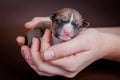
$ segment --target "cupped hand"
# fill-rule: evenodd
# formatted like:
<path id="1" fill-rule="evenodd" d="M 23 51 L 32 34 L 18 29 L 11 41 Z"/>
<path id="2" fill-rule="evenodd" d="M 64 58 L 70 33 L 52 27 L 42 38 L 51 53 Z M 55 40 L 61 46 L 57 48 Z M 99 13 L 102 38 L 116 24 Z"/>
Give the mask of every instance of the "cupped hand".
<path id="1" fill-rule="evenodd" d="M 50 42 L 49 35 L 50 37 L 50 33 L 47 29 L 42 39 L 41 43 L 36 39 L 33 39 L 33 43 L 31 49 L 28 49 L 27 47 L 26 51 L 23 47 L 22 52 L 23 50 L 24 54 L 28 56 L 27 59 L 25 56 L 25 58 L 31 67 L 40 75 L 49 76 L 53 76 L 58 75 L 68 77 L 73 77 L 79 73 L 82 70 L 95 61 L 104 57 L 108 54 L 107 50 L 109 47 L 105 44 L 109 44 L 107 37 L 110 36 L 104 33 L 98 32 L 97 30 L 89 28 L 79 33 L 79 35 L 75 38 L 67 42 L 65 42 L 51 46 L 49 42 Z M 39 45 L 41 44 L 41 46 Z M 27 53 L 29 54 L 26 54 Z"/>
<path id="2" fill-rule="evenodd" d="M 43 76 L 56 76 L 56 75 L 68 77 L 70 78 L 75 76 L 79 71 L 75 72 L 72 72 L 63 68 L 60 67 L 60 66 L 52 64 L 54 63 L 50 61 L 45 61 L 43 60 L 41 55 L 44 50 L 45 50 L 51 46 L 49 42 L 49 39 L 48 39 L 50 35 L 50 31 L 48 30 L 47 29 L 42 39 L 41 44 L 38 39 L 34 38 L 33 39 L 31 48 L 30 48 L 26 46 L 22 46 L 21 51 L 21 52 L 23 56 L 27 62 L 31 67 L 33 69 L 40 75 Z M 59 63 L 60 62 L 64 60 L 65 59 L 57 59 L 59 60 L 55 60 L 55 62 Z"/>
<path id="3" fill-rule="evenodd" d="M 107 34 L 100 32 L 99 32 L 96 30 L 91 28 L 87 28 L 89 29 L 84 30 L 81 32 L 80 32 L 78 36 L 73 39 L 69 41 L 58 44 L 51 46 L 46 50 L 44 51 L 43 56 L 45 60 L 53 60 L 65 57 L 72 55 L 77 55 L 79 52 L 81 56 L 82 55 L 84 55 L 80 53 L 89 53 L 90 54 L 89 58 L 90 57 L 94 56 L 94 59 L 97 59 L 98 57 L 100 58 L 106 55 L 107 54 L 102 54 L 106 52 L 104 51 L 107 51 L 108 46 L 105 45 L 108 44 Z"/>
<path id="4" fill-rule="evenodd" d="M 47 29 L 43 37 L 41 42 L 39 41 L 35 38 L 33 40 L 31 48 L 24 46 L 25 41 L 24 37 L 20 36 L 17 39 L 18 44 L 21 46 L 21 52 L 24 57 L 28 63 L 39 75 L 48 76 L 53 76 L 58 75 L 68 77 L 73 77 L 79 73 L 82 70 L 92 63 L 97 60 L 105 57 L 108 53 L 109 49 L 110 49 L 108 43 L 109 45 L 109 34 L 103 33 L 91 28 L 89 28 L 80 32 L 78 36 L 77 36 L 73 39 L 69 41 L 58 44 L 51 46 L 50 41 L 50 33 Z M 40 19 L 41 18 L 36 18 L 31 21 L 25 24 L 25 27 L 28 29 L 33 28 L 36 24 L 40 22 Z M 42 20 L 49 21 L 49 19 L 47 18 L 45 19 L 41 19 Z"/>
<path id="5" fill-rule="evenodd" d="M 61 68 L 62 69 L 66 71 L 68 71 L 70 76 L 68 77 L 73 77 L 82 70 L 95 61 L 99 59 L 103 58 L 108 55 L 109 48 L 110 50 L 108 43 L 109 45 L 109 34 L 102 33 L 97 31 L 97 30 L 90 28 L 84 31 L 80 32 L 78 36 L 75 38 L 67 42 L 62 43 L 51 46 L 50 45 L 49 43 L 45 42 L 45 40 L 43 40 L 43 43 L 48 46 L 47 47 L 43 45 L 40 47 L 45 47 L 41 50 L 43 50 L 42 53 L 43 56 L 45 61 L 50 63 L 51 64 Z M 64 74 L 64 76 L 69 76 L 66 74 Z"/>

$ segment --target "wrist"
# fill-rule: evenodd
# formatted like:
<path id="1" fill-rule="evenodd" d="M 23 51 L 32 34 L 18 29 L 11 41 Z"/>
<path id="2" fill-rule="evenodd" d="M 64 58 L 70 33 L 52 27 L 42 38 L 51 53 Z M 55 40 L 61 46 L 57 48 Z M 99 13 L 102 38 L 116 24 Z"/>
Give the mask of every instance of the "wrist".
<path id="1" fill-rule="evenodd" d="M 106 59 L 118 61 L 120 61 L 120 37 L 112 34 L 104 33 L 103 32 L 104 38 L 104 49 L 105 53 L 104 51 L 105 54 L 103 58 Z"/>

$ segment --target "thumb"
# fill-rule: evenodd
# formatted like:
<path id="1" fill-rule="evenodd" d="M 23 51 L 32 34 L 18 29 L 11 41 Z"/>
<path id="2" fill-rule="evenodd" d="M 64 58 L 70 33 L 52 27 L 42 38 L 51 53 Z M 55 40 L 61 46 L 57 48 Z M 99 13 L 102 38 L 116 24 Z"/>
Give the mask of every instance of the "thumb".
<path id="1" fill-rule="evenodd" d="M 54 45 L 47 49 L 44 53 L 44 59 L 47 60 L 52 60 L 64 57 L 75 54 L 76 53 L 81 52 L 82 50 L 82 52 L 86 50 L 87 46 L 86 48 L 86 41 L 82 39 L 78 39 L 81 37 L 76 37 L 78 38 L 75 38 L 69 41 Z"/>

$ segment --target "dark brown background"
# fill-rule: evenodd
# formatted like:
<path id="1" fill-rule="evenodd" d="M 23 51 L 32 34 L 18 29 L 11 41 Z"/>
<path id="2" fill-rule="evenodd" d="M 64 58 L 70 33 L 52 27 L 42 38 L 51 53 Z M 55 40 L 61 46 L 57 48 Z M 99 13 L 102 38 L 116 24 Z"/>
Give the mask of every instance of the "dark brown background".
<path id="1" fill-rule="evenodd" d="M 119 0 L 0 0 L 0 80 L 63 80 L 67 78 L 58 77 L 50 78 L 44 78 L 39 76 L 30 68 L 22 57 L 20 53 L 20 48 L 17 44 L 16 41 L 16 37 L 19 35 L 25 35 L 23 34 L 27 31 L 24 28 L 24 23 L 30 20 L 34 17 L 39 16 L 48 16 L 52 13 L 62 8 L 67 7 L 75 8 L 77 10 L 83 15 L 86 20 L 90 22 L 91 27 L 100 27 L 107 26 L 105 27 L 114 26 L 120 26 L 120 4 Z M 72 80 L 120 80 L 120 63 L 104 60 L 99 60 L 88 67 L 78 74 L 74 79 L 69 79 Z"/>

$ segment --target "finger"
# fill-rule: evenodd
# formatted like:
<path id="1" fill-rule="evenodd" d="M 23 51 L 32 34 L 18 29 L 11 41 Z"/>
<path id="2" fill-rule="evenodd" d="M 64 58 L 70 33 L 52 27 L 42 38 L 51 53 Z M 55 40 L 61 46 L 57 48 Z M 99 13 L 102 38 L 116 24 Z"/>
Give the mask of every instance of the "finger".
<path id="1" fill-rule="evenodd" d="M 46 73 L 51 74 L 58 75 L 62 75 L 64 72 L 65 71 L 55 66 L 43 61 L 41 58 L 39 50 L 38 41 L 37 39 L 33 38 L 33 42 L 31 48 L 31 55 L 36 66 L 37 71 Z"/>
<path id="2" fill-rule="evenodd" d="M 32 61 L 30 49 L 28 46 L 22 46 L 21 49 L 21 53 L 23 57 L 24 57 L 28 64 L 34 65 L 34 62 Z"/>
<path id="3" fill-rule="evenodd" d="M 45 60 L 51 60 L 56 59 L 67 56 L 72 55 L 75 53 L 82 52 L 89 49 L 88 45 L 87 47 L 88 43 L 87 40 L 84 39 L 79 37 L 78 35 L 77 37 L 69 41 L 58 44 L 51 47 L 47 50 L 45 51 L 44 56 Z"/>
<path id="4" fill-rule="evenodd" d="M 33 59 L 33 60 L 35 63 L 35 65 L 37 60 L 40 61 L 41 61 L 40 56 L 41 58 L 39 50 L 40 46 L 39 40 L 37 38 L 33 38 L 32 42 L 31 51 L 31 55 Z"/>
<path id="5" fill-rule="evenodd" d="M 25 28 L 30 29 L 36 26 L 39 22 L 44 21 L 50 21 L 49 17 L 36 17 L 32 19 L 33 20 L 26 23 L 25 24 Z"/>
<path id="6" fill-rule="evenodd" d="M 92 53 L 86 52 L 81 52 L 83 53 L 78 53 L 74 55 L 72 55 L 68 57 L 63 58 L 51 61 L 50 62 L 54 65 L 58 66 L 65 69 L 66 70 L 72 72 L 80 71 L 87 67 L 89 65 L 96 60 L 93 58 L 95 56 L 90 54 Z"/>
<path id="7" fill-rule="evenodd" d="M 26 46 L 22 46 L 21 49 L 22 56 L 24 57 L 26 61 L 32 69 L 34 69 L 39 75 L 44 76 L 53 76 L 53 74 L 51 74 L 43 72 L 37 70 L 36 65 L 34 65 L 34 61 L 33 63 L 31 56 L 30 48 Z"/>
<path id="8" fill-rule="evenodd" d="M 37 23 L 38 25 L 38 22 L 33 22 L 29 21 L 31 22 L 26 22 L 25 24 L 25 28 L 29 29 L 34 28 Z"/>
<path id="9" fill-rule="evenodd" d="M 25 38 L 22 36 L 18 36 L 16 39 L 17 43 L 21 46 L 25 44 Z"/>
<path id="10" fill-rule="evenodd" d="M 32 19 L 33 22 L 40 21 L 51 21 L 49 17 L 36 17 Z"/>
<path id="11" fill-rule="evenodd" d="M 42 59 L 44 59 L 43 55 L 44 51 L 48 49 L 51 45 L 50 44 L 50 39 L 51 37 L 50 32 L 47 28 L 45 32 L 45 33 L 42 38 L 41 43 L 41 55 Z"/>
<path id="12" fill-rule="evenodd" d="M 36 26 L 34 25 L 37 25 L 40 21 L 39 17 L 36 17 L 32 19 L 33 20 L 25 23 L 25 28 L 30 29 L 34 27 Z"/>

